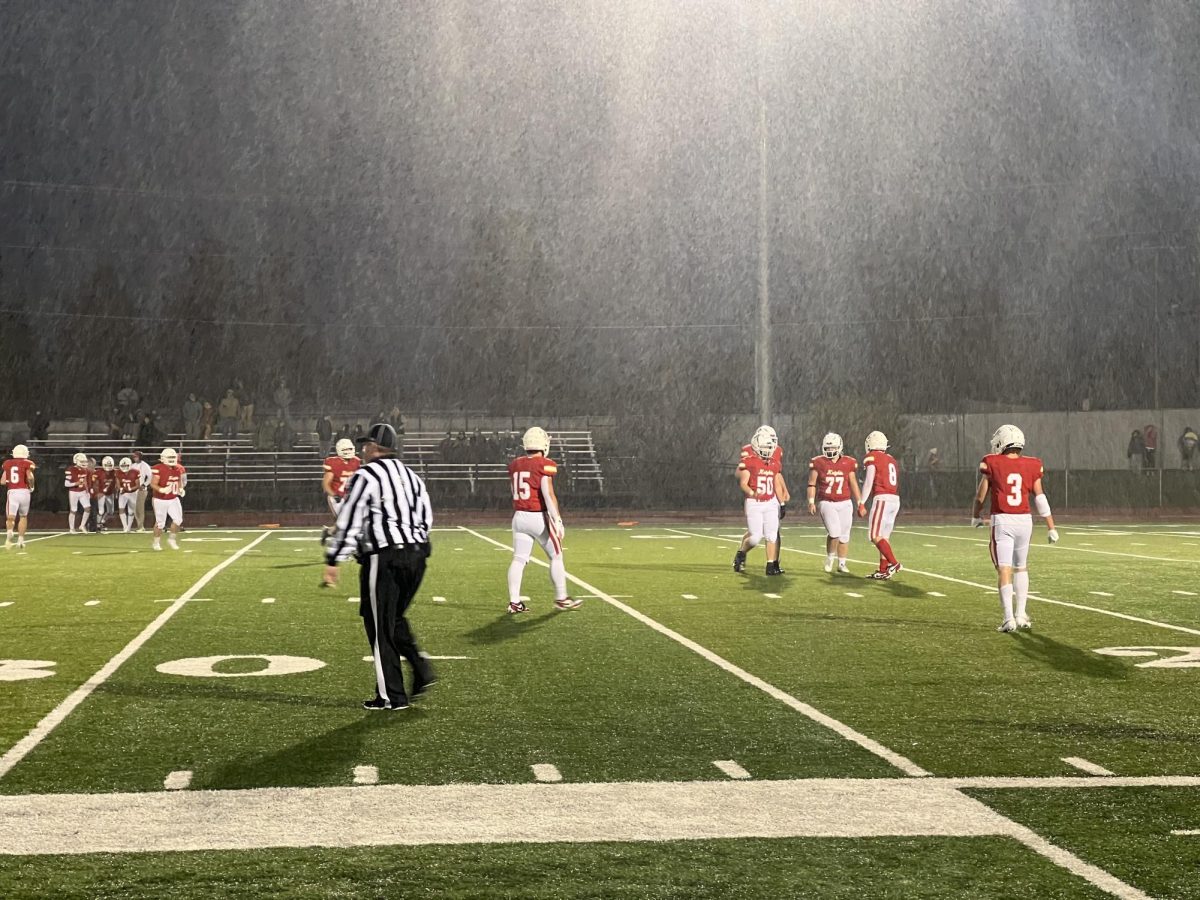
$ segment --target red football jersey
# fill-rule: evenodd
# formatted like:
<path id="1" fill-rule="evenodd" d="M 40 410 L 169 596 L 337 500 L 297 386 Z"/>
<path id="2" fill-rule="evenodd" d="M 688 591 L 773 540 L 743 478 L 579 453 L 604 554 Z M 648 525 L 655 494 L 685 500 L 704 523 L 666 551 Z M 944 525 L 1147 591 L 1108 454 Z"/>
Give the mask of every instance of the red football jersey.
<path id="1" fill-rule="evenodd" d="M 347 459 L 335 455 L 326 458 L 324 462 L 324 471 L 333 473 L 332 488 L 336 497 L 341 498 L 345 496 L 348 484 L 352 476 L 362 465 L 361 461 L 358 457 Z"/>
<path id="2" fill-rule="evenodd" d="M 140 484 L 140 474 L 135 468 L 127 472 L 117 471 L 117 482 L 120 493 L 135 493 L 139 490 Z"/>
<path id="3" fill-rule="evenodd" d="M 898 494 L 899 476 L 898 478 L 899 469 L 898 464 L 894 457 L 884 451 L 871 451 L 864 459 L 864 465 L 866 469 L 874 468 L 874 476 L 872 484 L 872 493 L 876 495 L 887 494 Z"/>
<path id="4" fill-rule="evenodd" d="M 751 474 L 749 483 L 755 492 L 752 499 L 759 501 L 768 501 L 776 498 L 776 476 L 781 472 L 781 465 L 777 457 L 773 456 L 771 460 L 765 461 L 753 452 L 750 456 L 743 458 L 738 467 L 738 471 L 746 470 Z"/>
<path id="5" fill-rule="evenodd" d="M 979 465 L 979 472 L 988 478 L 991 501 L 991 514 L 1031 514 L 1029 496 L 1036 481 L 1041 478 L 1044 472 L 1042 461 L 1035 457 L 1018 456 L 1013 458 L 1002 454 L 986 455 Z"/>
<path id="6" fill-rule="evenodd" d="M 72 465 L 66 469 L 65 485 L 70 491 L 77 492 L 85 491 L 89 490 L 89 470 L 85 467 L 76 466 Z"/>
<path id="7" fill-rule="evenodd" d="M 809 470 L 815 470 L 818 476 L 816 487 L 818 500 L 839 501 L 851 499 L 848 479 L 857 472 L 857 463 L 852 457 L 842 456 L 836 460 L 831 460 L 822 455 L 812 458 Z"/>
<path id="8" fill-rule="evenodd" d="M 92 471 L 90 478 L 90 485 L 91 491 L 94 496 L 98 496 L 107 495 L 115 493 L 117 470 L 107 471 L 101 468 L 97 468 Z"/>
<path id="9" fill-rule="evenodd" d="M 0 467 L 3 478 L 3 485 L 9 489 L 30 489 L 29 474 L 36 469 L 36 465 L 29 459 L 6 459 Z"/>
<path id="10" fill-rule="evenodd" d="M 541 490 L 543 477 L 552 478 L 557 472 L 557 464 L 552 460 L 543 456 L 525 455 L 511 461 L 508 468 L 512 490 L 513 508 L 517 511 L 542 512 L 547 511 L 547 505 Z"/>
<path id="11" fill-rule="evenodd" d="M 187 470 L 182 465 L 169 466 L 161 462 L 151 467 L 152 473 L 158 476 L 158 488 L 153 490 L 154 498 L 164 500 L 176 499 L 182 486 L 182 479 Z"/>

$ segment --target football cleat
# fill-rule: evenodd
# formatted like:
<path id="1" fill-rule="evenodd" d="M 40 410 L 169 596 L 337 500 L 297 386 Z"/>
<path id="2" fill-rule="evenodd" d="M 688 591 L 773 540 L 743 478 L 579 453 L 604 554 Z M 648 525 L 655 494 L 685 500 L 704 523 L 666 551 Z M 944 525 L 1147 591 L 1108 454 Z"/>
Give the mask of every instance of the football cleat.
<path id="1" fill-rule="evenodd" d="M 997 631 L 1003 633 L 1011 633 L 1016 631 L 1018 627 L 1016 621 L 1012 619 L 1009 619 L 1004 621 L 1001 625 L 997 627 Z"/>
<path id="2" fill-rule="evenodd" d="M 528 608 L 523 601 L 510 601 L 507 612 L 511 614 L 523 613 L 527 611 Z"/>
<path id="3" fill-rule="evenodd" d="M 903 566 L 898 561 L 897 563 L 888 565 L 886 569 L 886 574 L 889 579 L 902 570 Z"/>
<path id="4" fill-rule="evenodd" d="M 1023 630 L 1032 630 L 1032 621 L 1026 616 L 1021 616 L 1016 619 L 1017 628 Z"/>
<path id="5" fill-rule="evenodd" d="M 575 599 L 570 597 L 566 597 L 554 601 L 555 608 L 561 610 L 569 610 L 578 608 L 583 603 L 582 599 Z"/>
<path id="6" fill-rule="evenodd" d="M 785 574 L 783 570 L 781 569 L 778 561 L 770 561 L 766 563 L 765 571 L 765 575 L 770 576 L 777 576 Z"/>
<path id="7" fill-rule="evenodd" d="M 741 573 L 745 571 L 746 557 L 746 553 L 740 550 L 735 553 L 733 564 L 733 569 L 735 573 Z"/>
<path id="8" fill-rule="evenodd" d="M 827 558 L 823 566 L 824 572 L 828 573 L 832 573 L 833 569 L 833 561 Z"/>
<path id="9" fill-rule="evenodd" d="M 362 706 L 364 710 L 373 711 L 384 711 L 403 710 L 410 707 L 407 701 L 394 704 L 381 698 L 377 697 L 369 700 L 363 701 Z"/>
<path id="10" fill-rule="evenodd" d="M 848 567 L 845 563 L 839 563 L 837 570 L 839 574 L 850 574 Z"/>
<path id="11" fill-rule="evenodd" d="M 891 576 L 885 571 L 876 570 L 867 575 L 866 578 L 874 580 L 888 580 Z"/>
<path id="12" fill-rule="evenodd" d="M 152 550 L 157 551 L 161 551 L 162 549 L 161 543 L 156 539 L 152 544 Z"/>

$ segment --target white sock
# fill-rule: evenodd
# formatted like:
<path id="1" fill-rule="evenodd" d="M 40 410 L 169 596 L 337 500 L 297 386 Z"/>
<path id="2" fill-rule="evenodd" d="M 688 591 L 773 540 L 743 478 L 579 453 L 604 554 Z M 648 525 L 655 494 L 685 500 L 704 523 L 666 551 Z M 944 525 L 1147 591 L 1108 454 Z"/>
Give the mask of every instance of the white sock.
<path id="1" fill-rule="evenodd" d="M 69 531 L 74 531 L 74 514 L 70 513 L 68 515 L 68 527 Z"/>
<path id="2" fill-rule="evenodd" d="M 827 563 L 831 564 L 834 562 L 836 554 L 832 553 L 827 553 Z"/>
<path id="3" fill-rule="evenodd" d="M 1015 602 L 1016 618 L 1021 619 L 1026 617 L 1026 613 L 1029 584 L 1029 578 L 1028 571 L 1015 571 L 1013 577 L 1014 579 L 1013 584 L 1015 592 Z"/>
<path id="4" fill-rule="evenodd" d="M 526 562 L 518 559 L 514 558 L 510 564 L 507 577 L 510 598 L 510 602 L 515 603 L 519 602 L 523 572 Z"/>
<path id="5" fill-rule="evenodd" d="M 565 564 L 561 555 L 550 560 L 549 570 L 550 578 L 554 587 L 556 600 L 560 600 L 567 597 Z"/>
<path id="6" fill-rule="evenodd" d="M 1003 618 L 1004 623 L 1014 619 L 1013 613 L 1013 584 L 999 586 Z"/>

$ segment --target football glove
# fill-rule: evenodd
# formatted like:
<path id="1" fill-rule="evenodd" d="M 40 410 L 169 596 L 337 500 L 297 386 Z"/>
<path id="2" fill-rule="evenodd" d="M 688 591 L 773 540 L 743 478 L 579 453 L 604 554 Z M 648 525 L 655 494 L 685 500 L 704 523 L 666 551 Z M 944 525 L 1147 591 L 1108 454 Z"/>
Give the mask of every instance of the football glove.
<path id="1" fill-rule="evenodd" d="M 984 526 L 984 519 L 977 517 L 973 517 L 971 520 L 971 526 L 976 528 Z"/>
<path id="2" fill-rule="evenodd" d="M 786 504 L 781 502 L 779 510 L 779 519 L 782 520 L 786 517 L 787 509 Z"/>
<path id="3" fill-rule="evenodd" d="M 1058 542 L 1059 536 L 1057 530 L 1052 528 L 1051 530 L 1050 528 L 1047 535 L 1049 544 L 1054 544 Z"/>

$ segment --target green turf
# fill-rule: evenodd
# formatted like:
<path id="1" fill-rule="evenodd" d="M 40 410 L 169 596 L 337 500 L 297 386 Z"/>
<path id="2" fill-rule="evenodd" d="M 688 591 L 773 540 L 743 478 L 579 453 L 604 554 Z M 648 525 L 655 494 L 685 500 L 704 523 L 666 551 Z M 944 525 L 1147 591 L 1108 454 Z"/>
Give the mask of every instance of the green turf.
<path id="1" fill-rule="evenodd" d="M 677 898 L 681 900 L 744 898 L 970 898 L 1004 900 L 1016 898 L 1098 898 L 1106 895 L 1009 841 L 997 838 L 917 839 L 874 839 L 742 840 L 620 844 L 452 846 L 222 853 L 140 854 L 123 856 L 0 858 L 0 888 L 10 900 L 48 896 L 90 898 L 274 897 L 535 898 Z"/>
<path id="2" fill-rule="evenodd" d="M 0 793 L 158 791 L 173 770 L 192 769 L 194 788 L 345 785 L 355 765 L 376 765 L 383 783 L 529 783 L 532 764 L 553 763 L 567 781 L 724 780 L 713 760 L 735 760 L 757 778 L 902 777 L 896 768 L 596 596 L 573 612 L 554 612 L 546 570 L 531 563 L 524 578 L 532 612 L 507 616 L 505 578 L 509 552 L 465 531 L 438 531 L 429 574 L 410 616 L 428 653 L 469 658 L 437 661 L 441 683 L 402 718 L 368 716 L 357 705 L 373 688 L 357 606 L 353 564 L 336 591 L 321 590 L 317 542 L 302 532 L 276 532 L 215 577 L 156 634 L 2 779 Z M 981 531 L 908 525 L 892 541 L 908 570 L 888 584 L 824 574 L 821 534 L 806 523 L 787 528 L 783 578 L 764 578 L 760 549 L 743 577 L 729 571 L 738 525 L 569 529 L 567 569 L 593 587 L 938 775 L 1081 775 L 1061 758 L 1082 757 L 1122 775 L 1200 774 L 1200 714 L 1194 702 L 1197 667 L 1139 668 L 1147 659 L 1097 655 L 1101 647 L 1200 647 L 1200 635 L 1034 601 L 1034 632 L 1000 636 L 993 575 Z M 916 841 L 748 841 L 558 848 L 472 848 L 501 889 L 525 896 L 612 896 L 592 889 L 624 859 L 642 875 L 612 884 L 629 896 L 804 895 L 793 878 L 811 878 L 811 895 L 986 896 L 959 879 L 985 871 L 1014 885 L 1008 896 L 1090 896 L 1086 884 L 1005 840 L 927 839 Z M 194 531 L 180 553 L 151 553 L 145 535 L 60 537 L 29 544 L 28 553 L 0 556 L 0 659 L 53 660 L 53 677 L 0 682 L 0 753 L 7 749 L 169 607 L 166 603 L 262 532 Z M 1188 596 L 1200 574 L 1200 531 L 1166 526 L 1084 528 L 1062 524 L 1063 545 L 1033 547 L 1030 580 L 1038 595 L 1200 631 L 1200 597 Z M 242 871 L 264 866 L 263 892 L 285 896 L 350 892 L 358 857 L 386 851 L 312 851 L 310 856 L 282 851 L 71 859 L 61 870 L 61 893 L 82 890 L 90 869 L 114 867 L 113 896 L 143 896 L 156 879 L 183 896 L 220 884 L 255 885 Z M 1073 812 L 1101 799 L 1090 791 L 1018 790 L 984 797 L 1093 862 L 1166 897 L 1182 883 L 1153 834 Z M 486 896 L 485 868 L 465 865 L 461 849 L 386 850 L 394 879 L 407 858 L 425 860 L 407 896 Z M 157 665 L 187 657 L 261 654 L 313 657 L 325 666 L 294 676 L 216 678 L 161 674 Z M 1122 791 L 1150 822 L 1185 793 Z M 857 529 L 850 554 L 861 577 L 874 552 Z M 702 852 L 716 859 L 706 883 L 682 874 Z M 38 873 L 50 860 L 0 861 L 0 873 Z M 509 530 L 492 525 L 478 532 L 507 546 Z M 844 881 L 820 880 L 825 866 L 853 871 Z M 808 868 L 782 862 L 791 850 L 814 859 Z M 1043 894 L 1030 887 L 1044 868 L 1052 872 Z M 664 863 L 662 878 L 642 881 L 657 857 Z"/>

